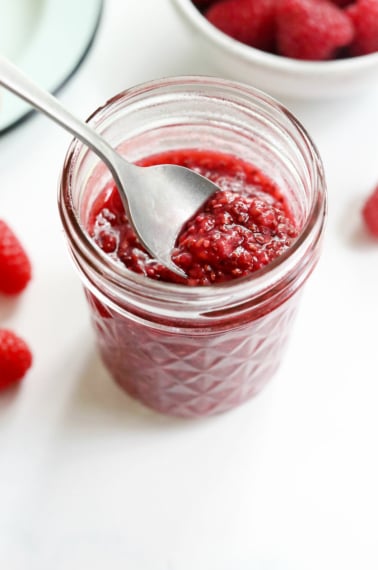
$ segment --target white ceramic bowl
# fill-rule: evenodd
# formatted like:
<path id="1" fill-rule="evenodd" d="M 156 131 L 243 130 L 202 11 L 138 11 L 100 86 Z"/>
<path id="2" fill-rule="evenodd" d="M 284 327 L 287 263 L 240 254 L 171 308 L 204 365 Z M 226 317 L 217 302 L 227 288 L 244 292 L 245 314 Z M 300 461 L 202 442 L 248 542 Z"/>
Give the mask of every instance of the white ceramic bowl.
<path id="1" fill-rule="evenodd" d="M 366 90 L 378 84 L 378 52 L 363 56 L 323 62 L 314 62 L 297 60 L 264 52 L 241 43 L 228 36 L 207 21 L 190 0 L 171 0 L 182 19 L 192 32 L 194 41 L 201 43 L 201 52 L 214 67 L 218 75 L 248 83 L 276 96 L 283 96 L 302 99 L 321 99 L 342 97 L 355 94 Z"/>

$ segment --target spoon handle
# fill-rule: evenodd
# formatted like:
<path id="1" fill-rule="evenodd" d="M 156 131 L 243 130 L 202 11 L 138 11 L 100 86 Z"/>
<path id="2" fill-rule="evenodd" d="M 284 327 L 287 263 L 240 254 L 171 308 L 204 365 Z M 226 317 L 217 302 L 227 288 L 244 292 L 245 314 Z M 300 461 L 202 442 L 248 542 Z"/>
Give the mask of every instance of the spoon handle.
<path id="1" fill-rule="evenodd" d="M 18 96 L 49 117 L 72 134 L 90 148 L 113 170 L 112 165 L 115 153 L 111 146 L 88 125 L 71 114 L 68 110 L 63 107 L 57 99 L 48 92 L 42 89 L 37 85 L 18 68 L 4 57 L 0 56 L 0 84 Z"/>

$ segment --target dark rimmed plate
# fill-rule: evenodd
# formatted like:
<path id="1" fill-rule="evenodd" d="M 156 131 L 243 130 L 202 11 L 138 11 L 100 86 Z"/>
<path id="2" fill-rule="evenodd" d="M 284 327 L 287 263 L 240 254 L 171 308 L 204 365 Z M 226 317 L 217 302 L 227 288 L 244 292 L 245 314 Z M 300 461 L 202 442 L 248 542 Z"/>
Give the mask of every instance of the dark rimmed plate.
<path id="1" fill-rule="evenodd" d="M 76 71 L 87 54 L 97 32 L 102 12 L 103 0 L 20 0 L 0 1 L 0 53 L 9 58 L 42 87 L 52 93 L 56 92 L 72 75 Z M 30 114 L 30 106 L 22 100 L 2 88 L 0 92 L 0 135 L 18 124 Z"/>

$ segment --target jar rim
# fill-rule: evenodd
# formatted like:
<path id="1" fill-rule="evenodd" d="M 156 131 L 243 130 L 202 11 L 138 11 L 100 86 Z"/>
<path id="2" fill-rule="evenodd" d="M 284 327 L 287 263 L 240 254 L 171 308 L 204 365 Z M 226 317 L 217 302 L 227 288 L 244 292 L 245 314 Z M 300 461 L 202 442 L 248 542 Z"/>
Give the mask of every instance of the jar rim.
<path id="1" fill-rule="evenodd" d="M 94 270 L 108 280 L 112 285 L 126 292 L 136 290 L 146 298 L 158 298 L 162 301 L 172 302 L 176 298 L 189 304 L 204 305 L 219 297 L 236 299 L 248 289 L 249 297 L 265 294 L 267 287 L 267 276 L 273 282 L 277 283 L 282 275 L 286 274 L 288 263 L 312 240 L 319 241 L 325 223 L 326 209 L 325 180 L 322 162 L 316 146 L 304 127 L 288 109 L 273 97 L 254 87 L 235 81 L 202 75 L 184 75 L 157 79 L 139 84 L 120 92 L 108 100 L 91 114 L 85 122 L 95 128 L 100 125 L 103 118 L 113 107 L 162 88 L 181 86 L 193 88 L 200 85 L 217 87 L 244 94 L 272 107 L 281 114 L 285 115 L 300 136 L 312 159 L 314 182 L 316 188 L 308 214 L 297 237 L 287 250 L 264 267 L 253 272 L 249 275 L 225 282 L 195 287 L 146 278 L 143 274 L 138 274 L 115 262 L 98 247 L 83 227 L 75 211 L 69 190 L 75 166 L 75 161 L 80 151 L 85 145 L 76 139 L 72 140 L 67 150 L 60 179 L 60 190 L 59 209 L 62 222 L 67 235 L 75 238 L 75 243 L 79 244 L 80 258 Z"/>

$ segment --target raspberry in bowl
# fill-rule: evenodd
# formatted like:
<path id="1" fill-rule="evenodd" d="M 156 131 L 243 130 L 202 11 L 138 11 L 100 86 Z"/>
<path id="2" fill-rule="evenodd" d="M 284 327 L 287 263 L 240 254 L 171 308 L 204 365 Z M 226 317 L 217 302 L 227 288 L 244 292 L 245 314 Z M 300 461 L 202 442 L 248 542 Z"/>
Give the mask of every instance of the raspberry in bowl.
<path id="1" fill-rule="evenodd" d="M 340 98 L 361 93 L 378 85 L 378 0 L 210 0 L 206 3 L 199 0 L 172 0 L 182 21 L 193 36 L 202 58 L 206 58 L 218 75 L 248 83 L 278 97 L 313 100 Z"/>
<path id="2" fill-rule="evenodd" d="M 151 408 L 169 415 L 193 417 L 223 412 L 240 404 L 258 393 L 279 367 L 303 285 L 318 260 L 325 216 L 325 184 L 321 161 L 308 135 L 288 111 L 266 95 L 242 84 L 214 78 L 178 77 L 148 83 L 119 94 L 92 115 L 89 122 L 131 161 L 144 165 L 170 162 L 190 167 L 217 182 L 221 188 L 186 225 L 178 239 L 172 258 L 189 276 L 185 281 L 150 258 L 140 245 L 130 226 L 109 173 L 94 154 L 77 141 L 72 143 L 67 154 L 60 185 L 60 212 L 70 248 L 83 282 L 102 359 L 116 382 L 129 394 Z"/>

